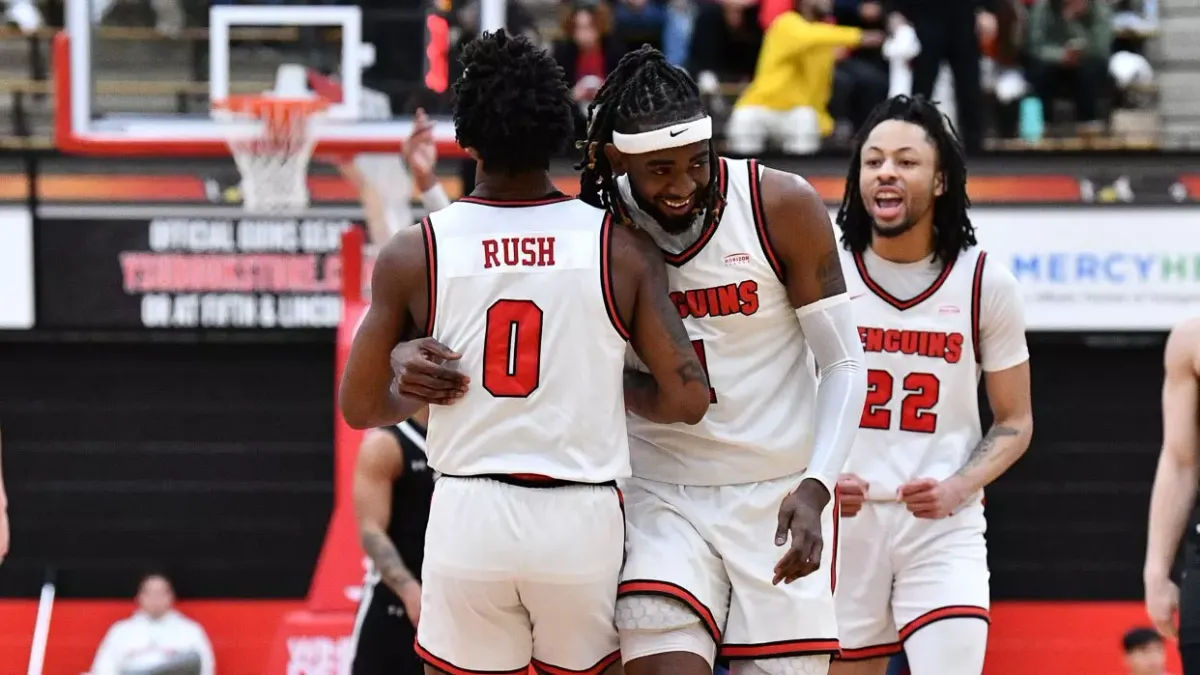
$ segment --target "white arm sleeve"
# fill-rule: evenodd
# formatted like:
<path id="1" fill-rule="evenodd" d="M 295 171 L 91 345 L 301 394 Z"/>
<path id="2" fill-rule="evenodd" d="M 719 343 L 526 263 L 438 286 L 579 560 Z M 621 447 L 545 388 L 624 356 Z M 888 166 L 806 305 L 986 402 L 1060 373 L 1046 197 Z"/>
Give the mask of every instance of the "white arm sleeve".
<path id="1" fill-rule="evenodd" d="M 442 209 L 449 205 L 451 202 L 441 183 L 439 181 L 431 188 L 420 195 L 422 203 L 426 208 L 428 212 L 434 212 Z"/>
<path id="2" fill-rule="evenodd" d="M 796 312 L 805 340 L 812 349 L 820 374 L 816 398 L 816 423 L 813 452 L 803 478 L 813 478 L 826 487 L 832 498 L 836 483 L 849 454 L 861 419 L 867 387 L 862 343 L 847 294 L 838 294 L 801 307 Z"/>

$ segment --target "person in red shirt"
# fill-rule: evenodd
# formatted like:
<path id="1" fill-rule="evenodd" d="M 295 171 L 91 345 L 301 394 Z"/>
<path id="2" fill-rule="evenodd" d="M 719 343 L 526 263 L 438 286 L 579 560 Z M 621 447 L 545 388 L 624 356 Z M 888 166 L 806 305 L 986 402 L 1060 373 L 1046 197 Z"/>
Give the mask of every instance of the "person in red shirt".
<path id="1" fill-rule="evenodd" d="M 622 55 L 620 45 L 613 36 L 611 11 L 604 2 L 593 0 L 566 4 L 562 9 L 560 28 L 563 37 L 553 44 L 553 56 L 564 70 L 565 79 L 572 88 L 572 96 L 579 105 L 576 115 L 576 136 L 581 139 L 585 132 L 584 114 L 587 106 L 592 100 L 608 73 L 615 69 Z"/>

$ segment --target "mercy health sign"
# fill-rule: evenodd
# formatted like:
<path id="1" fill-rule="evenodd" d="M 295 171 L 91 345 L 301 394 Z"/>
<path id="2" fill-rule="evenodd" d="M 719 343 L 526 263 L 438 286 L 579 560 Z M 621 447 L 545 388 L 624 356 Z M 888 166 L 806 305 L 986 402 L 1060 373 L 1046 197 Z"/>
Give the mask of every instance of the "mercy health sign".
<path id="1" fill-rule="evenodd" d="M 1007 265 L 1023 287 L 1027 324 L 1030 330 L 1055 331 L 1095 330 L 1166 331 L 1188 316 L 1200 315 L 1200 208 L 1139 209 L 1115 207 L 1111 208 L 1007 209 L 973 209 L 972 218 L 980 244 L 994 259 Z"/>
<path id="2" fill-rule="evenodd" d="M 1000 262 L 1011 270 L 1023 289 L 1027 327 L 1032 331 L 1166 331 L 1189 316 L 1200 316 L 1200 207 L 1137 208 L 1113 207 L 999 208 L 972 208 L 971 215 L 980 245 L 990 253 L 989 262 Z"/>

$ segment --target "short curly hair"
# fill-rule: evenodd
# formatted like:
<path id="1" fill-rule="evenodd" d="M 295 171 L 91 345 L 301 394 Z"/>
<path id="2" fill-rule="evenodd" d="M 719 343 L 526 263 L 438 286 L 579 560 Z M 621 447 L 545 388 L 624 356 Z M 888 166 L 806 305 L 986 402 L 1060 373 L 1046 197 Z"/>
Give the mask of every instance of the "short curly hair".
<path id="1" fill-rule="evenodd" d="M 453 86 L 455 97 L 453 116 L 457 140 L 462 147 L 474 149 L 482 163 L 484 171 L 510 175 L 548 169 L 552 158 L 564 152 L 574 133 L 571 95 L 562 69 L 552 56 L 522 36 L 510 36 L 503 30 L 485 33 L 464 45 L 461 56 L 464 71 Z"/>

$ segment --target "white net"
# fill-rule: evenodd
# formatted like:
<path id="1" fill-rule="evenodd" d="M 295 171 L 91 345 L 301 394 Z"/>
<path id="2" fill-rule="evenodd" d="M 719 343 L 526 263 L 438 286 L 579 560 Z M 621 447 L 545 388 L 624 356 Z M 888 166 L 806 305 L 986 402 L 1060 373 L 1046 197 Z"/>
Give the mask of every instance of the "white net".
<path id="1" fill-rule="evenodd" d="M 258 214 L 292 213 L 302 211 L 310 205 L 307 184 L 308 167 L 317 141 L 313 128 L 321 118 L 322 106 L 314 100 L 293 100 L 256 97 L 226 104 L 213 111 L 214 118 L 224 126 L 229 147 L 241 176 L 240 189 L 245 210 Z"/>

